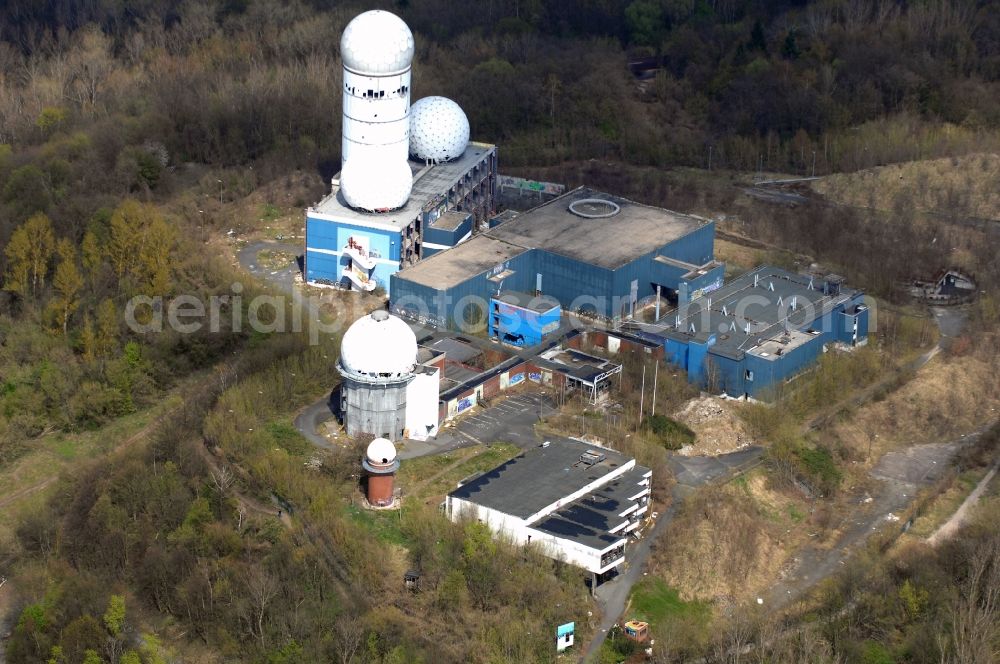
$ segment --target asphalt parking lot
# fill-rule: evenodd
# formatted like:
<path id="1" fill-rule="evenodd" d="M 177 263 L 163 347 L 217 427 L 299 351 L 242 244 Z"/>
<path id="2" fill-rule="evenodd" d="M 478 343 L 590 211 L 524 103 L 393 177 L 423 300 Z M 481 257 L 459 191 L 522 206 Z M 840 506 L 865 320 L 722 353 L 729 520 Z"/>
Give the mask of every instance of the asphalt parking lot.
<path id="1" fill-rule="evenodd" d="M 439 444 L 445 445 L 457 439 L 474 443 L 509 442 L 523 448 L 533 446 L 539 442 L 534 433 L 534 426 L 543 415 L 552 413 L 555 409 L 549 397 L 542 393 L 533 392 L 520 394 L 499 400 L 488 408 L 476 407 L 474 411 L 457 419 L 454 425 L 444 428 L 437 438 Z"/>

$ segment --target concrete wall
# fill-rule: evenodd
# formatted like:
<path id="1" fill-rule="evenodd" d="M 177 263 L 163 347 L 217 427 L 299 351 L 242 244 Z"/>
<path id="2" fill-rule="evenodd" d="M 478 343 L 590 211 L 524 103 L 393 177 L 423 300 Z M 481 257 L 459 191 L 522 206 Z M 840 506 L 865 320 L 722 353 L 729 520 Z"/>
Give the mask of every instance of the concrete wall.
<path id="1" fill-rule="evenodd" d="M 412 381 L 407 385 L 406 394 L 405 426 L 409 437 L 416 440 L 423 440 L 437 435 L 439 424 L 438 416 L 439 410 L 438 400 L 440 371 L 435 370 L 431 373 L 417 373 Z"/>
<path id="2" fill-rule="evenodd" d="M 385 437 L 393 441 L 401 440 L 406 426 L 406 407 L 407 387 L 406 383 L 396 383 L 389 386 L 355 381 L 345 377 L 341 385 L 341 410 L 348 435 L 355 436 L 366 434 Z"/>

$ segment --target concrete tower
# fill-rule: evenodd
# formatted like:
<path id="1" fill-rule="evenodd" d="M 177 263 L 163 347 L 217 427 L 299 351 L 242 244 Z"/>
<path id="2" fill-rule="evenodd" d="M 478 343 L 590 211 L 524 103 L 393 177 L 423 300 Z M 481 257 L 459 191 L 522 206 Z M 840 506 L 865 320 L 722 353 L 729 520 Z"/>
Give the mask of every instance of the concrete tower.
<path id="1" fill-rule="evenodd" d="M 406 161 L 408 155 L 411 64 L 414 52 L 414 40 L 411 32 L 403 21 L 392 13 L 380 10 L 371 10 L 363 13 L 354 18 L 345 29 L 341 41 L 341 53 L 343 65 L 343 112 L 342 165 L 357 154 L 375 155 L 378 160 Z"/>
<path id="2" fill-rule="evenodd" d="M 362 465 L 367 475 L 367 499 L 370 505 L 378 507 L 390 506 L 393 502 L 394 486 L 394 476 L 399 467 L 399 463 L 394 445 L 388 440 L 384 438 L 376 438 L 368 446 Z"/>
<path id="3" fill-rule="evenodd" d="M 377 310 L 355 321 L 344 335 L 341 345 L 341 354 L 338 368 L 342 376 L 340 408 L 348 435 L 353 436 L 368 434 L 392 440 L 401 439 L 407 427 L 407 388 L 415 378 L 415 367 L 418 349 L 415 334 L 404 321 L 383 310 Z"/>

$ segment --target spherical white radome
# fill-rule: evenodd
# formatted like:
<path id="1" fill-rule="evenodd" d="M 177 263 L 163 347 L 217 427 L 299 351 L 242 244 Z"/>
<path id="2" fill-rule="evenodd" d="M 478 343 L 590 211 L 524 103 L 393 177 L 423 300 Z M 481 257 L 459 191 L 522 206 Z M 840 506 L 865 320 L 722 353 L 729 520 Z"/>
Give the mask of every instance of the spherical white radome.
<path id="1" fill-rule="evenodd" d="M 369 462 L 376 464 L 388 464 L 394 462 L 396 455 L 396 449 L 392 442 L 385 438 L 380 437 L 371 441 L 366 450 L 366 455 Z"/>
<path id="2" fill-rule="evenodd" d="M 371 10 L 358 15 L 346 26 L 341 39 L 341 55 L 344 66 L 355 72 L 365 74 L 393 74 L 401 72 L 410 67 L 414 53 L 414 41 L 412 33 L 403 20 L 390 12 L 379 10 Z"/>
<path id="3" fill-rule="evenodd" d="M 467 116 L 458 104 L 450 99 L 438 96 L 424 97 L 413 104 L 410 111 L 410 154 L 418 159 L 445 162 L 459 157 L 464 153 L 470 137 L 470 126 Z"/>
<path id="4" fill-rule="evenodd" d="M 340 189 L 347 204 L 353 208 L 370 211 L 394 210 L 405 205 L 411 193 L 413 178 L 408 162 L 402 158 L 380 158 L 378 153 L 355 150 L 342 168 L 340 179 Z"/>
<path id="5" fill-rule="evenodd" d="M 403 320 L 383 310 L 378 310 L 355 321 L 348 329 L 341 342 L 340 364 L 347 371 L 372 377 L 398 377 L 412 372 L 416 361 L 417 351 L 417 343 L 415 334 Z"/>

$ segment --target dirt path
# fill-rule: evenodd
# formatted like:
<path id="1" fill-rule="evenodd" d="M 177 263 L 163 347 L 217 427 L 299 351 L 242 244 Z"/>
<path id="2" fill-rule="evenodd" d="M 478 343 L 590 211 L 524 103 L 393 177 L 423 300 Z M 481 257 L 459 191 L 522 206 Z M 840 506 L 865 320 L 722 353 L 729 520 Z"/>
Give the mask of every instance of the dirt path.
<path id="1" fill-rule="evenodd" d="M 13 625 L 12 605 L 14 595 L 12 582 L 8 579 L 5 579 L 0 573 L 0 664 L 4 664 L 6 660 L 5 656 L 6 640 L 10 635 Z"/>
<path id="2" fill-rule="evenodd" d="M 278 518 L 286 528 L 291 529 L 293 526 L 289 513 L 271 504 L 255 499 L 240 492 L 230 483 L 225 491 L 234 497 L 244 513 L 251 512 Z M 199 455 L 209 467 L 214 477 L 220 477 L 227 475 L 232 478 L 231 472 L 223 468 L 221 461 L 202 443 L 196 443 L 195 447 Z"/>
<path id="3" fill-rule="evenodd" d="M 865 543 L 870 536 L 888 524 L 897 523 L 901 532 L 903 524 L 898 522 L 898 515 L 910 506 L 921 488 L 939 479 L 949 468 L 951 459 L 961 446 L 973 441 L 983 430 L 978 430 L 972 434 L 948 443 L 938 443 L 915 446 L 884 455 L 870 472 L 873 478 L 882 481 L 882 485 L 875 495 L 860 498 L 858 507 L 845 517 L 838 529 L 840 533 L 833 545 L 829 547 L 817 544 L 807 546 L 797 552 L 764 599 L 764 605 L 772 610 L 780 609 L 802 597 L 820 581 L 836 573 L 849 557 Z"/>
<path id="4" fill-rule="evenodd" d="M 935 546 L 940 542 L 949 538 L 955 533 L 966 520 L 970 510 L 977 504 L 1000 467 L 999 460 L 981 480 L 952 516 L 937 529 L 927 540 L 928 544 Z"/>
<path id="5" fill-rule="evenodd" d="M 43 490 L 55 482 L 59 476 L 51 476 L 31 486 L 23 488 L 4 497 L 0 502 L 0 509 L 4 508 Z"/>
<path id="6" fill-rule="evenodd" d="M 35 484 L 6 495 L 0 501 L 0 509 L 5 508 L 44 490 L 56 482 L 59 478 L 60 470 Z M 148 436 L 157 425 L 161 424 L 167 417 L 176 413 L 181 407 L 177 406 L 155 418 L 140 430 L 115 447 L 111 453 L 115 454 L 123 451 Z"/>

